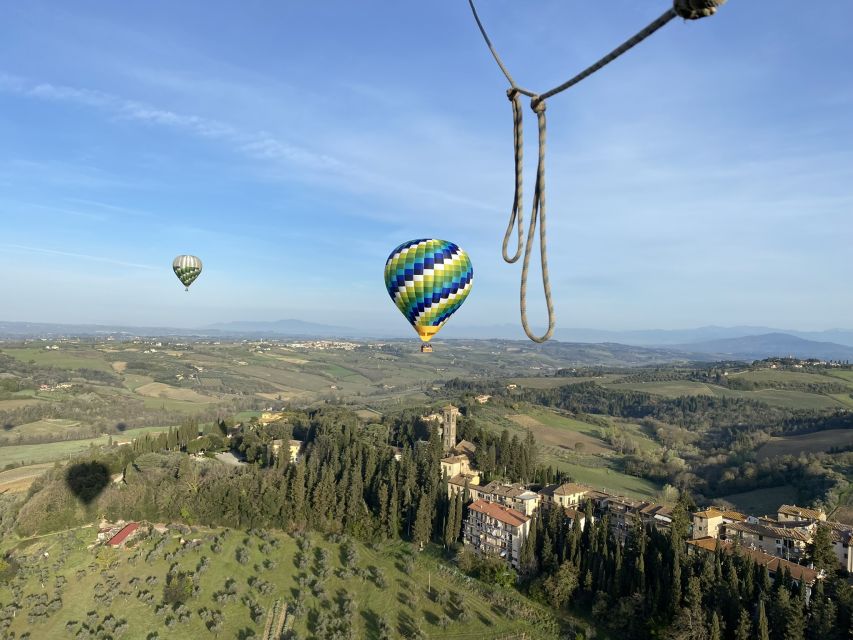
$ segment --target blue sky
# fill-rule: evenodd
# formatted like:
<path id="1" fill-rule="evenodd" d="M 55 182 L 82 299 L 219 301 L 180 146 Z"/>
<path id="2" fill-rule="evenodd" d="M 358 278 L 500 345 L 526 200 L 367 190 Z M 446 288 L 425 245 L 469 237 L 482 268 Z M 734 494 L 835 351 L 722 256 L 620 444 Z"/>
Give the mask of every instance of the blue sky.
<path id="1" fill-rule="evenodd" d="M 517 323 L 520 266 L 503 264 L 499 252 L 513 190 L 510 111 L 505 82 L 487 52 L 464 0 L 430 2 L 149 2 L 5 3 L 0 28 L 0 320 L 194 326 L 229 320 L 293 318 L 346 326 L 395 327 L 404 322 L 383 290 L 382 269 L 389 250 L 408 238 L 437 237 L 454 241 L 469 252 L 475 268 L 474 292 L 443 333 L 452 338 L 452 326 Z M 694 23 L 674 22 L 604 71 L 548 102 L 548 220 L 551 272 L 559 326 L 616 329 L 756 324 L 808 330 L 853 325 L 853 45 L 849 37 L 853 4 L 834 0 L 831 11 L 805 11 L 801 2 L 761 3 L 732 0 L 714 18 Z M 480 1 L 480 14 L 517 81 L 543 91 L 581 69 L 665 10 L 667 2 L 617 0 L 605 10 L 596 1 Z M 202 256 L 206 269 L 187 295 L 169 270 L 179 252 Z M 535 168 L 535 121 L 526 103 L 527 218 Z M 533 271 L 529 314 L 542 325 L 545 312 Z"/>

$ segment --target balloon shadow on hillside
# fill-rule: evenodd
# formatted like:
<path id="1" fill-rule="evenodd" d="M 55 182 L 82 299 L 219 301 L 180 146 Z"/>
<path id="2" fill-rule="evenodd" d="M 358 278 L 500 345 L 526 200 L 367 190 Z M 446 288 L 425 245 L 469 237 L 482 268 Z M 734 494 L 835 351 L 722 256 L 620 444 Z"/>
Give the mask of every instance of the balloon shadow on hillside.
<path id="1" fill-rule="evenodd" d="M 71 465 L 66 473 L 66 483 L 71 492 L 84 504 L 88 505 L 99 496 L 110 482 L 110 475 L 109 470 L 104 464 L 97 462 L 88 462 Z"/>
<path id="2" fill-rule="evenodd" d="M 10 423 L 5 423 L 2 428 L 3 428 L 4 431 L 11 431 L 16 426 Z"/>
<path id="3" fill-rule="evenodd" d="M 120 422 L 115 425 L 115 429 L 120 432 L 123 432 L 128 428 L 126 423 L 122 422 Z"/>

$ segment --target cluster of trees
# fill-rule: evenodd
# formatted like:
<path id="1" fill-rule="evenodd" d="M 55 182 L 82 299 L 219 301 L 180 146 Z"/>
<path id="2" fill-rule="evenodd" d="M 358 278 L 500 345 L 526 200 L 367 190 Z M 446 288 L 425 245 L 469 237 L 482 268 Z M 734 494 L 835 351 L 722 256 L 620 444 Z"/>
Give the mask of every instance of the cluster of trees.
<path id="1" fill-rule="evenodd" d="M 660 637 L 676 640 L 842 640 L 853 623 L 853 592 L 836 570 L 836 562 L 827 538 L 816 562 L 828 571 L 828 578 L 817 582 L 809 599 L 803 586 L 795 582 L 787 572 L 777 572 L 771 581 L 766 568 L 755 563 L 749 556 L 729 551 L 687 553 L 687 499 L 681 498 L 676 507 L 671 531 L 663 532 L 637 524 L 624 538 L 617 538 L 607 516 L 595 518 L 591 504 L 586 505 L 585 527 L 577 520 L 567 519 L 559 509 L 544 510 L 535 517 L 521 554 L 521 575 L 525 590 L 557 607 L 578 608 L 593 613 L 593 617 L 627 640 Z"/>

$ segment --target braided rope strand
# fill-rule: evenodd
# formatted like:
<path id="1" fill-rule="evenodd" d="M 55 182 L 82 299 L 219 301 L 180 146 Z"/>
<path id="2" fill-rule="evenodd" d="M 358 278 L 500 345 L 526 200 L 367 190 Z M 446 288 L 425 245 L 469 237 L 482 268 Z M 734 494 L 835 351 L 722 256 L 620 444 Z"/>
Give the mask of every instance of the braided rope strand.
<path id="1" fill-rule="evenodd" d="M 546 131 L 545 101 L 535 96 L 531 101 L 531 107 L 537 115 L 539 148 L 537 172 L 532 211 L 529 226 L 522 269 L 520 293 L 520 303 L 522 327 L 530 340 L 541 344 L 552 337 L 556 321 L 552 299 L 547 258 L 546 201 L 545 175 Z M 530 328 L 527 317 L 526 300 L 528 271 L 533 242 L 538 220 L 539 227 L 540 258 L 543 288 L 548 314 L 548 328 L 543 336 L 535 336 Z"/>
<path id="2" fill-rule="evenodd" d="M 523 228 L 523 120 L 521 103 L 518 91 L 514 88 L 507 91 L 507 95 L 512 104 L 515 169 L 515 189 L 512 209 L 502 246 L 502 255 L 505 262 L 510 263 L 515 263 L 521 255 L 524 241 Z M 509 242 L 513 227 L 517 220 L 517 248 L 514 256 L 510 257 L 507 252 Z"/>

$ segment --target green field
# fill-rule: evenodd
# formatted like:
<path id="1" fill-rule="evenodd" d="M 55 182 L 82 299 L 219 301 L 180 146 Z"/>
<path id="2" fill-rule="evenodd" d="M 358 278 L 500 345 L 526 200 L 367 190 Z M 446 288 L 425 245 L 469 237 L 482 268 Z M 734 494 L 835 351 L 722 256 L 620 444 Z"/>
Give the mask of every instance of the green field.
<path id="1" fill-rule="evenodd" d="M 802 453 L 808 453 L 825 452 L 834 447 L 843 447 L 853 445 L 853 429 L 831 429 L 798 436 L 774 437 L 757 451 L 757 459 L 762 460 L 770 457 L 786 455 L 796 456 Z"/>
<path id="2" fill-rule="evenodd" d="M 0 446 L 0 469 L 9 464 L 33 464 L 63 460 L 80 453 L 92 446 L 100 446 L 108 444 L 110 437 L 105 435 L 93 438 L 37 444 Z M 170 427 L 147 427 L 114 434 L 112 437 L 114 442 L 129 441 L 146 433 L 154 433 L 168 429 Z"/>
<path id="3" fill-rule="evenodd" d="M 755 490 L 724 496 L 720 499 L 730 502 L 738 510 L 748 514 L 757 515 L 775 515 L 779 506 L 783 504 L 797 504 L 797 493 L 794 487 L 788 486 L 782 486 Z"/>
<path id="4" fill-rule="evenodd" d="M 830 409 L 853 405 L 848 405 L 847 401 L 834 396 L 790 389 L 775 389 L 771 388 L 747 391 L 730 389 L 716 385 L 701 382 L 687 381 L 672 381 L 656 382 L 637 382 L 606 384 L 607 388 L 643 392 L 671 398 L 688 395 L 697 395 L 740 398 L 762 402 L 772 406 L 797 409 Z M 831 382 L 825 377 L 809 374 L 789 374 L 808 377 L 812 383 Z M 786 376 L 788 372 L 770 372 Z"/>
<path id="5" fill-rule="evenodd" d="M 672 398 L 682 396 L 703 395 L 710 396 L 717 395 L 714 386 L 701 382 L 679 380 L 677 381 L 658 381 L 642 382 L 620 383 L 608 384 L 607 387 L 612 389 L 638 391 Z"/>
<path id="6" fill-rule="evenodd" d="M 20 436 L 27 438 L 45 438 L 54 437 L 57 439 L 62 439 L 63 434 L 74 433 L 81 424 L 79 421 L 59 419 L 46 419 L 40 421 L 18 425 L 12 431 L 0 431 L 0 446 L 8 442 L 13 441 Z"/>
<path id="7" fill-rule="evenodd" d="M 62 369 L 76 369 L 85 368 L 103 371 L 112 372 L 112 367 L 104 358 L 102 353 L 92 348 L 75 346 L 63 346 L 57 351 L 34 347 L 11 348 L 3 347 L 2 352 L 24 362 L 34 361 L 38 365 L 54 367 Z"/>
<path id="8" fill-rule="evenodd" d="M 21 562 L 27 566 L 26 574 L 16 580 L 23 591 L 15 598 L 25 609 L 13 621 L 9 630 L 19 634 L 28 629 L 34 638 L 67 638 L 66 625 L 70 622 L 75 633 L 90 617 L 95 626 L 110 614 L 128 623 L 123 639 L 144 640 L 154 631 L 162 638 L 261 638 L 272 604 L 279 599 L 285 606 L 300 597 L 303 610 L 289 616 L 288 626 L 301 638 L 310 637 L 319 612 L 340 620 L 341 599 L 346 595 L 353 600 L 349 625 L 355 638 L 377 638 L 379 621 L 383 618 L 393 629 L 394 637 L 410 637 L 416 627 L 428 638 L 495 638 L 524 632 L 529 639 L 556 637 L 526 622 L 517 607 L 543 611 L 515 591 L 510 594 L 515 611 L 507 611 L 495 606 L 459 577 L 440 571 L 436 560 L 427 554 L 416 554 L 410 574 L 405 570 L 407 549 L 403 543 L 387 544 L 375 551 L 356 543 L 356 575 L 337 575 L 343 561 L 341 547 L 311 533 L 305 569 L 296 568 L 297 541 L 292 537 L 276 533 L 265 534 L 263 539 L 245 532 L 227 531 L 218 552 L 213 550 L 214 537 L 223 530 L 199 530 L 185 537 L 199 540 L 198 547 L 182 546 L 179 533 L 157 534 L 138 540 L 130 549 L 114 549 L 104 546 L 86 549 L 95 539 L 97 528 L 92 527 L 15 544 Z M 175 570 L 195 575 L 198 593 L 184 602 L 187 617 L 183 622 L 172 607 L 158 615 L 154 610 L 162 601 L 166 576 L 173 562 Z M 63 601 L 58 611 L 37 622 L 27 622 L 27 595 L 46 592 L 50 601 L 58 593 Z M 222 624 L 216 635 L 208 630 L 200 614 L 202 609 L 220 611 Z M 213 594 L 224 591 L 228 580 L 233 580 L 233 597 L 219 602 Z M 328 571 L 317 570 L 318 551 L 328 553 Z M 0 586 L 0 601 L 9 602 L 12 594 L 7 586 Z M 455 594 L 455 605 L 448 598 L 436 603 L 436 593 Z M 237 548 L 247 549 L 246 563 L 237 562 Z M 202 557 L 208 557 L 208 569 L 197 571 Z M 252 603 L 259 607 L 256 621 L 249 616 Z M 68 583 L 57 591 L 57 576 L 63 576 Z M 164 546 L 152 557 L 148 556 L 160 540 Z M 261 580 L 268 586 L 250 586 L 252 578 Z M 457 620 L 460 610 L 467 612 L 464 620 Z M 148 604 L 139 594 L 150 593 Z M 316 580 L 313 590 L 305 582 Z M 383 578 L 374 578 L 377 568 Z M 302 587 L 297 576 L 304 575 Z"/>
<path id="9" fill-rule="evenodd" d="M 536 407 L 526 408 L 523 413 L 505 414 L 497 408 L 485 407 L 478 412 L 478 421 L 482 420 L 484 426 L 495 433 L 505 429 L 521 438 L 525 436 L 528 429 L 533 433 L 539 447 L 539 463 L 546 466 L 550 465 L 571 475 L 574 480 L 630 497 L 646 499 L 656 496 L 662 488 L 651 481 L 621 473 L 617 468 L 619 457 L 606 442 L 600 438 L 601 427 Z M 659 446 L 645 436 L 636 425 L 622 425 L 642 448 L 655 449 Z M 582 450 L 577 448 L 578 441 L 584 444 Z"/>
<path id="10" fill-rule="evenodd" d="M 539 389 L 549 389 L 558 387 L 586 382 L 595 382 L 599 384 L 604 384 L 614 376 L 607 374 L 606 376 L 572 377 L 533 377 L 511 378 L 506 381 L 509 383 L 515 384 L 521 387 Z"/>
<path id="11" fill-rule="evenodd" d="M 757 383 L 787 383 L 816 384 L 833 382 L 821 373 L 805 373 L 797 371 L 766 369 L 759 369 L 742 372 L 730 373 L 730 377 L 735 377 Z"/>
<path id="12" fill-rule="evenodd" d="M 4 471 L 0 471 L 0 492 L 6 491 L 13 492 L 26 490 L 35 478 L 39 477 L 49 469 L 53 467 L 53 463 L 41 463 Z"/>

